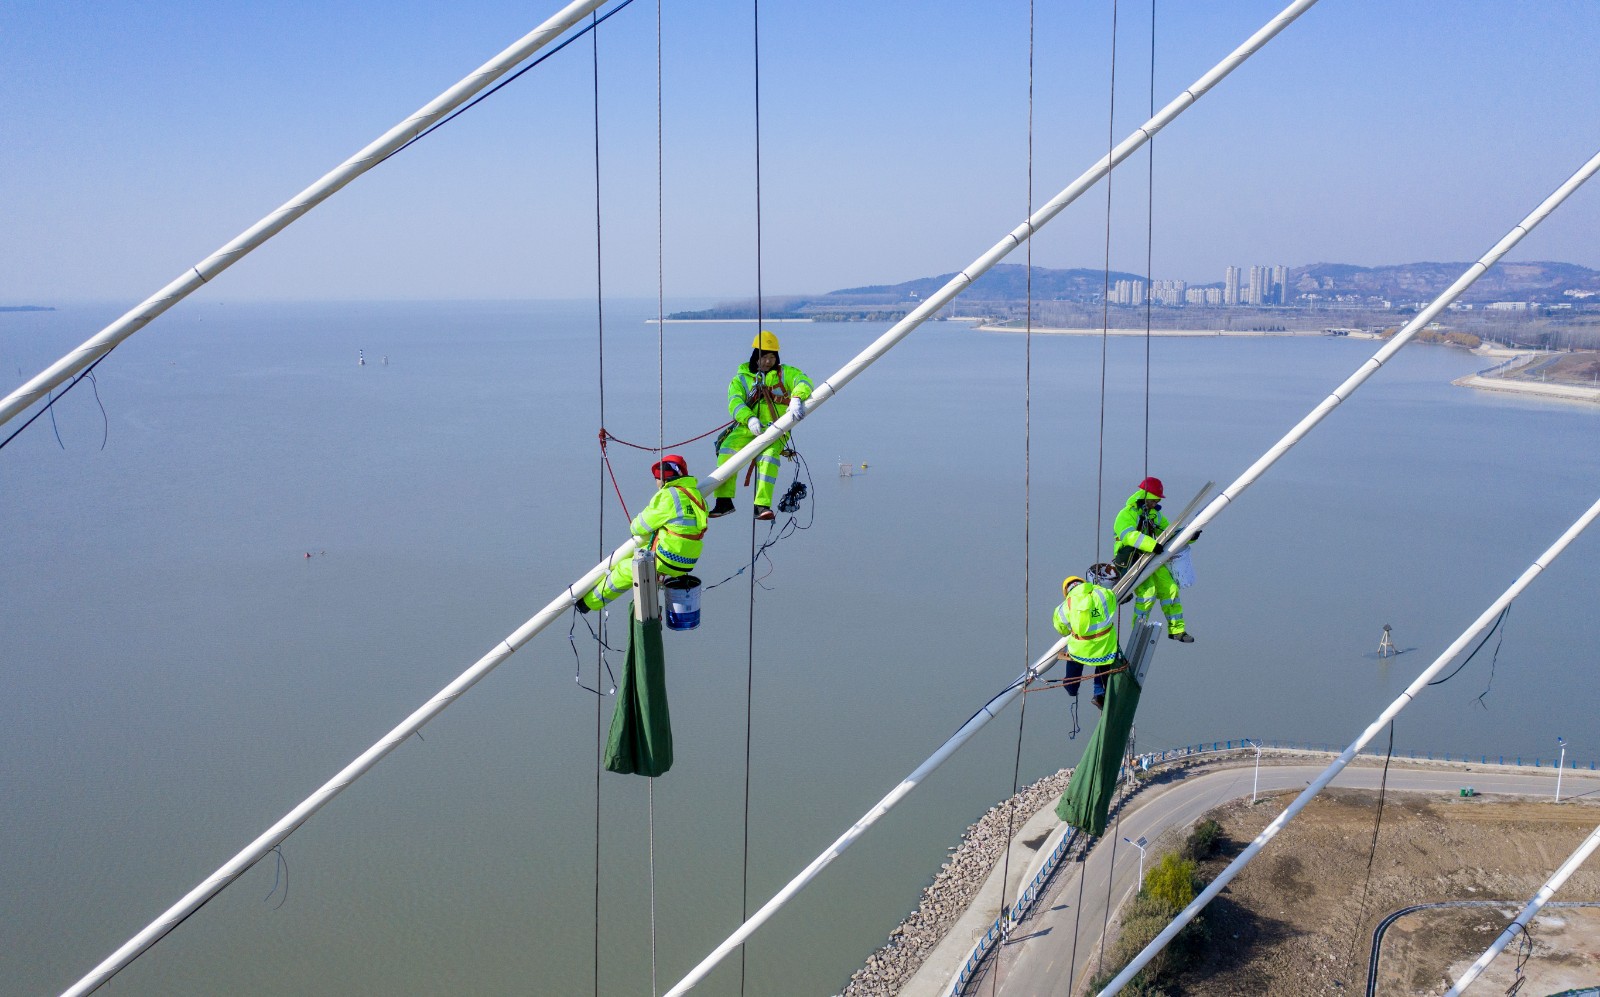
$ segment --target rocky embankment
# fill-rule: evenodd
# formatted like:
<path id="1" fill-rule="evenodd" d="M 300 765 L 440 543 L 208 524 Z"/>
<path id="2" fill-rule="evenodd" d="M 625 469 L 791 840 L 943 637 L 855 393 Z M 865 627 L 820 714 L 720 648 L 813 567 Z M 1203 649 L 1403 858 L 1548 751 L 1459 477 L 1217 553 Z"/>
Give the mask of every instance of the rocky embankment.
<path id="1" fill-rule="evenodd" d="M 1003 855 L 1010 834 L 1035 813 L 1057 801 L 1067 785 L 1071 770 L 1063 770 L 1029 785 L 1013 797 L 993 807 L 964 831 L 961 842 L 922 894 L 916 910 L 891 932 L 888 942 L 867 959 L 866 965 L 852 975 L 842 997 L 890 997 L 898 993 L 958 918 L 967 910 L 984 882 Z"/>

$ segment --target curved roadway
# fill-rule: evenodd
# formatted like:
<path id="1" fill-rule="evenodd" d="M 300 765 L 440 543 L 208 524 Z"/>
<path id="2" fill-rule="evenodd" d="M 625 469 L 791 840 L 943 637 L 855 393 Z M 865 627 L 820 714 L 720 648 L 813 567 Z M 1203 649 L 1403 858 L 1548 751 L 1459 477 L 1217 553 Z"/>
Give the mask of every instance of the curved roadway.
<path id="1" fill-rule="evenodd" d="M 1136 889 L 1140 853 L 1119 838 L 1155 840 L 1166 831 L 1187 828 L 1210 810 L 1252 793 L 1253 764 L 1241 760 L 1237 767 L 1211 768 L 1194 775 L 1174 771 L 1170 784 L 1149 786 L 1127 803 L 1117 824 L 1115 815 L 1106 835 L 1082 862 L 1065 863 L 1032 917 L 1023 923 L 1017 935 L 1002 947 L 999 956 L 997 992 L 1015 997 L 1070 997 L 1073 985 L 1083 986 L 1097 971 L 1095 952 L 1109 905 L 1113 909 Z M 1413 769 L 1390 765 L 1387 788 L 1397 791 L 1454 793 L 1469 784 L 1481 795 L 1549 796 L 1554 790 L 1554 770 L 1531 773 L 1480 767 Z M 1324 765 L 1268 764 L 1260 767 L 1260 793 L 1303 788 L 1324 769 Z M 1346 767 L 1332 783 L 1334 787 L 1377 790 L 1382 773 L 1380 767 Z M 1563 797 L 1600 792 L 1600 779 L 1568 772 L 1563 775 Z M 984 980 L 983 990 L 988 993 L 993 981 Z"/>

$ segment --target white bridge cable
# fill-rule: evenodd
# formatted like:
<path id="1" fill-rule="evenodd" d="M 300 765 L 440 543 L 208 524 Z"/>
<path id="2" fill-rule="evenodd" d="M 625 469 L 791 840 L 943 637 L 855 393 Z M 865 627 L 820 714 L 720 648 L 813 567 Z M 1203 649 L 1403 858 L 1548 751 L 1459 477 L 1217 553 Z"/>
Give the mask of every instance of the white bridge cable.
<path id="1" fill-rule="evenodd" d="M 144 952 L 289 836 L 293 831 L 572 606 L 611 566 L 635 551 L 639 542 L 630 536 L 612 555 L 586 572 L 494 648 L 111 955 L 63 994 L 69 997 L 90 993 Z M 1296 0 L 1043 207 L 817 387 L 806 404 L 808 412 L 822 404 L 1006 256 L 1316 2 Z M 350 161 L 350 165 L 392 142 L 397 145 L 506 70 L 497 66 L 515 52 L 518 60 L 557 34 L 552 25 L 569 26 L 583 14 L 599 6 L 602 0 L 585 0 L 568 7 L 486 67 L 444 96 Z M 46 372 L 79 369 L 100 355 L 193 289 L 186 275 Z M 309 208 L 296 199 L 200 265 L 216 273 L 280 228 Z M 792 413 L 786 413 L 704 480 L 711 489 L 718 486 L 800 420 Z M 323 198 L 362 171 L 343 167 L 308 191 L 327 186 Z M 45 376 L 41 376 L 0 405 L 0 424 L 18 409 L 11 400 Z M 996 701 L 997 708 L 1021 690 L 1022 678 Z M 1046 661 L 1065 645 L 1063 639 L 1053 647 Z M 77 367 L 62 368 L 82 353 Z M 106 338 L 112 330 L 120 330 L 120 337 Z M 203 281 L 197 266 L 192 279 Z"/>
<path id="2" fill-rule="evenodd" d="M 1437 674 L 1454 661 L 1555 558 L 1600 515 L 1599 499 L 1551 546 L 1430 665 L 1276 818 L 1100 992 L 1099 997 L 1115 995 L 1166 946 L 1243 868 L 1298 813 L 1347 766 L 1349 762 L 1395 718 Z"/>
<path id="3" fill-rule="evenodd" d="M 0 400 L 0 426 L 22 412 L 59 385 L 110 352 L 116 346 L 368 170 L 372 169 L 442 118 L 497 81 L 501 76 L 560 36 L 589 13 L 600 7 L 605 0 L 576 0 L 299 193 L 37 375 Z"/>
<path id="4" fill-rule="evenodd" d="M 1446 993 L 1445 997 L 1458 997 L 1520 932 L 1526 934 L 1527 926 L 1542 908 L 1565 882 L 1590 856 L 1600 844 L 1600 826 L 1597 826 L 1585 840 L 1545 883 L 1514 920 Z"/>
<path id="5" fill-rule="evenodd" d="M 665 997 L 683 994 L 696 985 L 724 958 L 740 946 L 779 909 L 797 894 L 880 819 L 1021 694 L 1032 681 L 1048 673 L 1058 659 L 1056 655 L 1066 647 L 1066 638 L 1062 637 L 1021 675 L 987 702 L 928 758 L 858 820 L 826 850 L 819 855 L 667 993 Z M 1121 581 L 1112 589 L 1119 604 L 1131 586 L 1131 575 Z M 1177 524 L 1190 514 L 1209 489 L 1209 484 L 1173 522 Z M 1158 538 L 1165 542 L 1175 530 L 1173 525 Z"/>
<path id="6" fill-rule="evenodd" d="M 1192 520 L 1182 527 L 1167 548 L 1177 551 L 1228 504 L 1232 496 L 1242 492 L 1414 337 L 1415 333 L 1458 296 L 1600 167 L 1600 154 L 1596 155 L 1467 271 L 1441 295 L 1236 480 Z M 1031 678 L 1040 676 L 1052 668 L 1055 653 L 1066 646 L 1062 638 L 1021 677 L 988 702 L 962 728 L 823 853 L 814 860 L 667 993 L 667 997 L 684 993 L 703 980 L 713 967 L 735 949 L 846 848 L 1016 697 Z M 1141 568 L 1124 577 L 1115 588 L 1120 597 L 1167 559 L 1146 557 Z M 1260 32 L 1230 57 L 1259 48 Z M 1287 10 L 1262 31 L 1266 31 L 1292 16 Z M 943 301 L 932 299 L 918 312 L 942 307 Z M 945 286 L 940 295 L 967 276 L 964 272 Z M 1154 134 L 1148 125 L 1139 132 Z M 1308 4 L 1293 12 L 1296 17 Z"/>
<path id="7" fill-rule="evenodd" d="M 1236 497 L 1251 485 L 1413 338 L 1420 331 L 1556 208 L 1600 169 L 1600 151 L 1594 156 L 1462 274 L 1454 283 L 1422 310 L 1355 372 L 1222 492 L 1180 533 L 1172 547 L 1175 553 Z M 1170 558 L 1150 559 L 1140 573 L 1140 580 Z"/>

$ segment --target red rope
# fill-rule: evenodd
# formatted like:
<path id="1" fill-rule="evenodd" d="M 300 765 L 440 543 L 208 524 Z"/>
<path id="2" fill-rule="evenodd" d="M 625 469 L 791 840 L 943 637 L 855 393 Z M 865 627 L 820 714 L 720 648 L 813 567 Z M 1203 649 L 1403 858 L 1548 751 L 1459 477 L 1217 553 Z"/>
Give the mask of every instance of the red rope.
<path id="1" fill-rule="evenodd" d="M 632 518 L 624 500 L 607 452 L 607 442 L 609 435 L 602 427 L 599 433 L 599 443 L 603 461 L 612 484 L 625 515 L 631 523 Z"/>
<path id="2" fill-rule="evenodd" d="M 602 427 L 599 434 L 603 452 L 608 440 L 636 449 L 651 452 L 664 452 L 703 439 L 719 432 L 733 425 L 733 420 L 719 425 L 704 433 L 686 440 L 671 444 L 665 444 L 660 447 L 643 446 L 623 440 L 611 434 Z"/>

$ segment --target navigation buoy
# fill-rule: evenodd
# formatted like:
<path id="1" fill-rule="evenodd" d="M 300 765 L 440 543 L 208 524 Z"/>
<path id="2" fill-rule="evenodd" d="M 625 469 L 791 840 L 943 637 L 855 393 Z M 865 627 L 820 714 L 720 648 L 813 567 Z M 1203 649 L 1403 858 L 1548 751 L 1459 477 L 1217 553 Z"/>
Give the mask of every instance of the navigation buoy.
<path id="1" fill-rule="evenodd" d="M 1396 648 L 1391 639 L 1391 626 L 1388 624 L 1383 625 L 1378 652 L 1379 658 L 1390 656 L 1397 654 Z"/>

